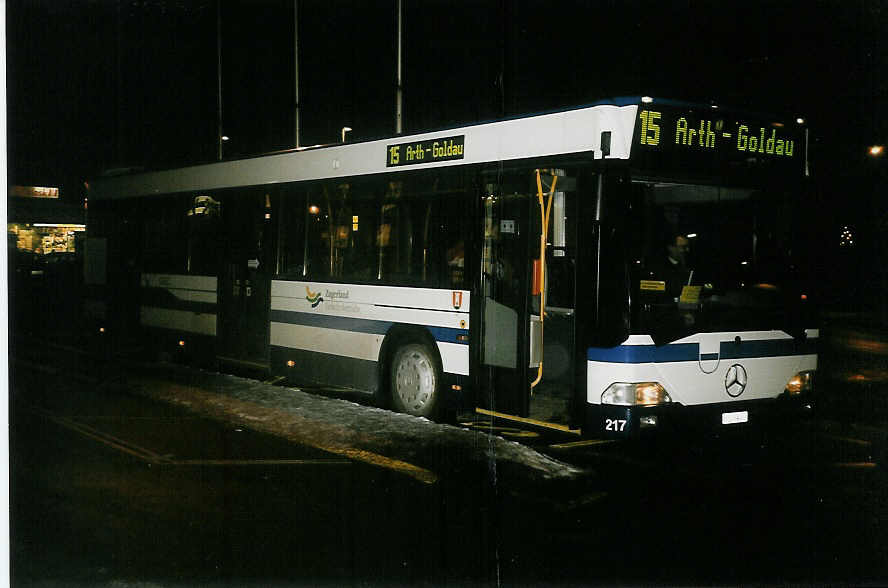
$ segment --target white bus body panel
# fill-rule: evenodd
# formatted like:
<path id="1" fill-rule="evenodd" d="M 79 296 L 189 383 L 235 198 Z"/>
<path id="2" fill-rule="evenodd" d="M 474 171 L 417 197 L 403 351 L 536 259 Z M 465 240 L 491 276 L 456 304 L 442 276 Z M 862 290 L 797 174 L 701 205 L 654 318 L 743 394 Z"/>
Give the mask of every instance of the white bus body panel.
<path id="1" fill-rule="evenodd" d="M 378 362 L 383 341 L 389 328 L 395 323 L 424 326 L 435 340 L 441 356 L 444 372 L 465 375 L 469 373 L 469 341 L 457 340 L 458 335 L 469 334 L 470 291 L 436 289 L 273 280 L 271 290 L 270 345 Z"/>
<path id="2" fill-rule="evenodd" d="M 217 304 L 217 278 L 212 276 L 200 276 L 165 274 L 142 274 L 141 285 L 143 290 L 150 289 L 164 291 L 168 296 L 169 304 L 154 302 L 140 306 L 140 321 L 143 326 L 188 332 L 196 334 L 213 336 L 217 335 L 217 314 L 213 312 L 204 312 L 187 308 L 211 308 Z"/>
<path id="3" fill-rule="evenodd" d="M 613 383 L 659 382 L 665 388 L 673 402 L 688 406 L 737 401 L 773 399 L 782 394 L 789 380 L 800 371 L 817 369 L 817 353 L 787 351 L 793 344 L 793 339 L 783 331 L 761 331 L 757 332 L 732 332 L 695 334 L 656 349 L 650 336 L 632 335 L 620 347 L 606 351 L 612 355 L 622 352 L 626 358 L 619 361 L 601 361 L 589 359 L 587 366 L 587 403 L 601 405 L 601 394 Z M 745 367 L 748 379 L 745 389 L 735 398 L 726 391 L 726 372 L 735 364 Z M 749 357 L 731 357 L 730 350 L 737 336 L 743 343 L 761 351 L 760 355 Z M 808 330 L 807 335 L 808 346 L 813 347 L 819 336 L 818 330 Z M 655 361 L 637 361 L 647 356 L 655 357 Z"/>

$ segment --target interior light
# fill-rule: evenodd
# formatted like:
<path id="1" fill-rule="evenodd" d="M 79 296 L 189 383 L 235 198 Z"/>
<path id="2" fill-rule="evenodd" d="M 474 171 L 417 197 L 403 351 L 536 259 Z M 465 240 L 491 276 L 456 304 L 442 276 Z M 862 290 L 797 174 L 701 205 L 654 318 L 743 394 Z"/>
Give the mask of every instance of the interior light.
<path id="1" fill-rule="evenodd" d="M 291 368 L 295 366 L 295 361 L 293 360 L 288 360 L 287 362 L 287 366 Z"/>
<path id="2" fill-rule="evenodd" d="M 696 233 L 690 233 L 685 236 L 690 239 L 691 238 L 695 238 L 699 235 Z"/>
<path id="3" fill-rule="evenodd" d="M 796 123 L 801 125 L 805 123 L 805 119 L 800 117 L 796 119 Z"/>
<path id="4" fill-rule="evenodd" d="M 184 340 L 180 340 L 179 339 L 178 344 L 180 347 L 184 347 L 185 346 L 185 342 Z"/>
<path id="5" fill-rule="evenodd" d="M 869 148 L 869 154 L 873 156 L 881 156 L 884 152 L 884 146 L 880 145 L 874 145 Z"/>
<path id="6" fill-rule="evenodd" d="M 314 205 L 310 205 L 308 209 L 309 213 L 315 215 L 319 214 L 320 210 L 318 206 Z"/>
<path id="7" fill-rule="evenodd" d="M 641 102 L 646 104 L 651 103 L 653 102 L 653 98 L 649 96 L 645 96 L 641 97 Z"/>

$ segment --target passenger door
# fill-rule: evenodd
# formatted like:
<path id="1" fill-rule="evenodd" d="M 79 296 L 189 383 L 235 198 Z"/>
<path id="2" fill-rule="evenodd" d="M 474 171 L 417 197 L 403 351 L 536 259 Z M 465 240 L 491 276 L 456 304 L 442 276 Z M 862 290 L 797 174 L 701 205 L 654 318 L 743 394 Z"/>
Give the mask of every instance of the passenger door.
<path id="1" fill-rule="evenodd" d="M 484 228 L 482 263 L 483 312 L 481 362 L 486 372 L 484 387 L 488 394 L 481 406 L 502 413 L 563 425 L 570 424 L 576 386 L 575 359 L 576 205 L 576 181 L 561 170 L 541 171 L 539 188 L 536 181 L 536 170 L 516 172 L 500 184 L 499 194 L 489 187 L 483 206 Z M 541 247 L 540 236 L 546 234 L 545 271 L 540 263 Z M 539 320 L 544 290 L 546 299 L 543 320 Z M 543 193 L 541 210 L 539 191 Z M 553 172 L 556 177 L 553 190 Z"/>
<path id="2" fill-rule="evenodd" d="M 489 184 L 483 203 L 482 273 L 482 332 L 481 361 L 484 371 L 482 382 L 483 397 L 479 403 L 482 408 L 504 413 L 522 416 L 527 414 L 528 368 L 527 346 L 528 320 L 528 225 L 530 198 L 526 191 L 514 191 L 505 186 Z"/>
<path id="3" fill-rule="evenodd" d="M 267 369 L 269 360 L 268 356 L 270 280 L 274 270 L 272 253 L 270 249 L 272 225 L 271 204 L 270 195 L 263 193 L 230 194 L 222 200 L 222 213 L 225 230 L 223 247 L 224 253 L 219 285 L 220 312 L 219 316 L 220 360 L 227 363 L 240 364 L 259 369 Z"/>

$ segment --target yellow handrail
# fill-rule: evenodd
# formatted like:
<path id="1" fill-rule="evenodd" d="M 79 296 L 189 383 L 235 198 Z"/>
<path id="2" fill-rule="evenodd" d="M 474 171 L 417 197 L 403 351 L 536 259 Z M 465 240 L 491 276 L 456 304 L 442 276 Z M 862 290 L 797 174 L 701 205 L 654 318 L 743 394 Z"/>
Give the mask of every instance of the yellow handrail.
<path id="1" fill-rule="evenodd" d="M 543 345 L 546 287 L 545 282 L 545 269 L 546 247 L 551 207 L 557 181 L 557 176 L 554 171 L 551 172 L 552 182 L 550 190 L 547 196 L 547 203 L 544 204 L 544 197 L 541 178 L 541 169 L 535 169 L 538 192 L 538 197 L 541 213 L 540 258 L 539 270 L 540 274 L 540 347 L 542 355 Z M 543 372 L 543 360 L 541 356 L 539 364 L 537 377 L 531 384 L 531 393 L 541 380 Z"/>

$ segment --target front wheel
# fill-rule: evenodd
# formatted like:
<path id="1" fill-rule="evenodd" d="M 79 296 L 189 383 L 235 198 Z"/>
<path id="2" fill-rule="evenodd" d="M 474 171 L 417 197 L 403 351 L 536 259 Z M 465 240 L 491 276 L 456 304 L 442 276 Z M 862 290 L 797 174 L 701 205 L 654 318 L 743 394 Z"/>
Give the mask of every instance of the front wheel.
<path id="1" fill-rule="evenodd" d="M 393 408 L 400 412 L 432 419 L 436 417 L 440 400 L 440 390 L 441 374 L 437 356 L 426 344 L 412 343 L 400 347 L 393 356 L 390 375 L 390 385 Z"/>

